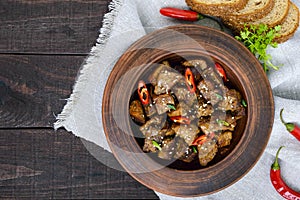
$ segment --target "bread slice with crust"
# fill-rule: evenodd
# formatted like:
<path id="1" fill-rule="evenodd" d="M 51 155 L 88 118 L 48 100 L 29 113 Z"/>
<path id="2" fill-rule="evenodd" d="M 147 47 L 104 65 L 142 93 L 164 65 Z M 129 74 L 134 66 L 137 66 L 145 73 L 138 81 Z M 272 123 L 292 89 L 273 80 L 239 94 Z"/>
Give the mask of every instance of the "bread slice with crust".
<path id="1" fill-rule="evenodd" d="M 236 21 L 226 21 L 226 19 L 223 20 L 223 23 L 232 28 L 236 29 L 236 31 L 239 31 L 243 29 L 245 24 L 254 25 L 265 24 L 269 27 L 271 28 L 282 23 L 285 19 L 288 13 L 289 9 L 289 0 L 274 0 L 274 6 L 272 10 L 264 17 L 255 21 L 246 22 L 240 21 L 234 20 Z"/>
<path id="2" fill-rule="evenodd" d="M 193 10 L 198 12 L 202 14 L 210 15 L 214 16 L 219 17 L 226 15 L 227 15 L 228 12 L 235 12 L 244 8 L 248 1 L 249 0 L 185 0 L 187 5 Z"/>
<path id="3" fill-rule="evenodd" d="M 268 14 L 273 8 L 275 4 L 275 1 L 273 0 L 249 0 L 244 8 L 235 12 L 231 13 L 229 13 L 220 17 L 229 21 L 238 21 L 245 22 L 254 21 L 262 18 Z"/>
<path id="4" fill-rule="evenodd" d="M 290 1 L 289 11 L 288 12 L 287 16 L 281 25 L 281 29 L 279 32 L 279 36 L 277 37 L 275 37 L 275 41 L 279 43 L 282 43 L 286 41 L 292 37 L 296 31 L 299 26 L 299 9 L 295 4 Z"/>

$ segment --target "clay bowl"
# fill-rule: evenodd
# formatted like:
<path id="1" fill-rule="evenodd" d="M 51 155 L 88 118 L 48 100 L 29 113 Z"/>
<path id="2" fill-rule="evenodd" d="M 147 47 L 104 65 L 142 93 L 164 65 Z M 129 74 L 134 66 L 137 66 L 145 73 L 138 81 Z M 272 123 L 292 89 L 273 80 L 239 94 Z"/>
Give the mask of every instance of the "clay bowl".
<path id="1" fill-rule="evenodd" d="M 187 197 L 205 195 L 219 191 L 241 179 L 257 162 L 264 150 L 269 139 L 273 123 L 274 111 L 274 105 L 272 93 L 268 80 L 259 62 L 245 47 L 231 36 L 217 30 L 197 25 L 181 25 L 166 28 L 150 33 L 133 44 L 120 58 L 115 65 L 108 79 L 104 93 L 102 111 L 104 130 L 111 149 L 114 155 L 127 172 L 139 182 L 156 191 L 169 195 Z M 222 64 L 232 87 L 239 90 L 248 105 L 246 109 L 246 116 L 239 121 L 233 135 L 233 139 L 225 154 L 218 156 L 204 168 L 194 162 L 187 164 L 177 161 L 168 164 L 156 158 L 151 154 L 143 152 L 141 146 L 143 140 L 137 126 L 133 123 L 129 113 L 129 104 L 132 96 L 136 90 L 138 81 L 148 75 L 160 62 L 167 60 L 175 63 L 187 59 L 200 58 L 211 59 Z"/>

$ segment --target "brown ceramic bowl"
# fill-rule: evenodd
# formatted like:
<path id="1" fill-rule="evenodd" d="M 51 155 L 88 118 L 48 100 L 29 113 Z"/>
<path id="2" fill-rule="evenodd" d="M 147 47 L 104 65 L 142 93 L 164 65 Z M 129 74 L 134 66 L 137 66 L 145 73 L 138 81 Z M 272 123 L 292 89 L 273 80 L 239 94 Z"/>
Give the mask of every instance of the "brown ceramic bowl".
<path id="1" fill-rule="evenodd" d="M 114 67 L 108 79 L 104 93 L 103 102 L 103 124 L 107 139 L 113 154 L 128 173 L 138 181 L 152 189 L 165 194 L 184 197 L 199 196 L 216 192 L 234 183 L 244 176 L 257 162 L 266 146 L 271 132 L 274 114 L 274 105 L 272 93 L 268 80 L 259 62 L 245 47 L 231 36 L 217 30 L 197 25 L 181 25 L 166 28 L 150 33 L 133 44 L 120 58 Z M 136 90 L 137 82 L 152 71 L 157 64 L 165 60 L 176 62 L 195 58 L 209 58 L 222 64 L 225 70 L 231 85 L 241 93 L 243 97 L 247 101 L 246 116 L 239 121 L 233 135 L 233 139 L 226 154 L 217 157 L 206 167 L 202 167 L 194 163 L 185 164 L 181 162 L 165 163 L 142 151 L 140 134 L 137 127 L 133 124 L 129 114 L 129 105 L 131 96 Z"/>

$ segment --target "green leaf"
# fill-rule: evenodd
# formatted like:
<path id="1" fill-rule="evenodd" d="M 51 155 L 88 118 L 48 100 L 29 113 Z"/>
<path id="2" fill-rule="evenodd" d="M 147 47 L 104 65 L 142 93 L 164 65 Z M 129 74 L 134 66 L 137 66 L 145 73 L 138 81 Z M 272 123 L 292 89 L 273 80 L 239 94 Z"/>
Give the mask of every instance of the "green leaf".
<path id="1" fill-rule="evenodd" d="M 278 70 L 279 66 L 277 66 L 273 65 L 271 61 L 272 57 L 268 54 L 266 52 L 268 46 L 275 48 L 279 45 L 275 41 L 274 43 L 274 38 L 278 35 L 278 31 L 282 28 L 280 26 L 276 26 L 273 28 L 267 28 L 269 27 L 265 24 L 255 25 L 250 25 L 244 24 L 244 28 L 241 32 L 240 30 L 240 35 L 235 37 L 238 40 L 244 43 L 244 44 L 259 60 L 262 64 L 263 67 L 265 71 L 269 70 L 269 66 L 276 70 Z"/>

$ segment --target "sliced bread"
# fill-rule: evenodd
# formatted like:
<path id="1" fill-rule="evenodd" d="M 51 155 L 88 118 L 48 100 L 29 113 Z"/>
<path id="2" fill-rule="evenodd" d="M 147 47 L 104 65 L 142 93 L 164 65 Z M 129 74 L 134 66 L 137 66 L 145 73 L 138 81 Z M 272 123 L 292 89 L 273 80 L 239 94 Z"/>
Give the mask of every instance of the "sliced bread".
<path id="1" fill-rule="evenodd" d="M 288 13 L 289 9 L 289 0 L 274 0 L 274 6 L 272 10 L 264 17 L 255 21 L 245 22 L 236 20 L 234 21 L 226 21 L 226 19 L 223 20 L 224 24 L 228 25 L 229 27 L 233 27 L 238 31 L 242 30 L 245 24 L 254 25 L 265 24 L 269 27 L 271 28 L 282 23 L 285 19 Z"/>
<path id="2" fill-rule="evenodd" d="M 226 15 L 229 12 L 234 12 L 240 10 L 244 8 L 248 1 L 249 0 L 186 0 L 187 5 L 193 10 L 198 12 L 202 14 L 210 15 L 218 17 Z"/>
<path id="3" fill-rule="evenodd" d="M 274 0 L 249 0 L 245 7 L 242 9 L 235 12 L 229 13 L 226 15 L 220 17 L 229 21 L 240 21 L 245 22 L 254 21 L 262 18 L 268 14 L 273 8 L 275 3 Z"/>
<path id="4" fill-rule="evenodd" d="M 287 16 L 281 25 L 281 29 L 279 32 L 279 36 L 275 38 L 275 41 L 279 43 L 282 43 L 286 41 L 293 36 L 297 29 L 299 25 L 299 10 L 297 6 L 294 3 L 290 2 L 289 10 Z"/>

